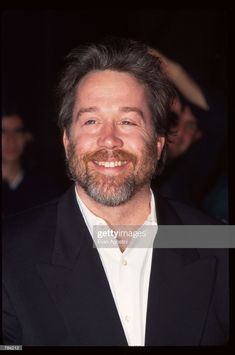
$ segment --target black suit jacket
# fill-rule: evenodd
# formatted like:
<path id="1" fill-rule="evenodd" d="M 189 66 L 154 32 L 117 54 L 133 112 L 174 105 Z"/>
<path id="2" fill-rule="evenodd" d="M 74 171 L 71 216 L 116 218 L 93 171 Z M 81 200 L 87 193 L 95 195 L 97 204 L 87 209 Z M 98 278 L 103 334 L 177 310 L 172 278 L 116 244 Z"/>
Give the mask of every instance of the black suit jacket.
<path id="1" fill-rule="evenodd" d="M 13 217 L 6 223 L 3 241 L 3 326 L 4 344 L 21 344 L 31 346 L 126 346 L 127 342 L 109 285 L 97 249 L 93 248 L 93 243 L 76 201 L 73 186 L 58 200 Z M 145 346 L 210 345 L 224 345 L 228 339 L 228 264 L 227 251 L 220 249 L 155 249 L 153 253 L 148 302 Z M 167 200 L 158 195 L 156 200 L 158 224 L 210 224 L 212 221 L 199 212 L 179 203 Z"/>

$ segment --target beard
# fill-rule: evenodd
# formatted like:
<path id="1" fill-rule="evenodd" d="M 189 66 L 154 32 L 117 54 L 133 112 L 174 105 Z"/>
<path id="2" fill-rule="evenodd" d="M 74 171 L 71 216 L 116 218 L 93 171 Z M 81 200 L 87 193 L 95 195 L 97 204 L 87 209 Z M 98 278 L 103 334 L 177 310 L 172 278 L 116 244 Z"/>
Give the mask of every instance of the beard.
<path id="1" fill-rule="evenodd" d="M 123 150 L 110 150 L 104 149 L 82 155 L 78 155 L 76 151 L 76 144 L 70 141 L 68 145 L 66 163 L 69 177 L 85 190 L 86 193 L 95 201 L 103 205 L 113 207 L 123 204 L 129 200 L 144 186 L 149 184 L 156 170 L 157 165 L 156 142 L 154 138 L 152 138 L 151 142 L 146 142 L 144 149 L 141 152 L 140 159 L 135 155 Z M 112 176 L 103 174 L 97 171 L 89 165 L 89 162 L 93 161 L 106 161 L 111 158 L 115 159 L 117 161 L 129 161 L 126 171 L 122 170 L 118 175 Z"/>

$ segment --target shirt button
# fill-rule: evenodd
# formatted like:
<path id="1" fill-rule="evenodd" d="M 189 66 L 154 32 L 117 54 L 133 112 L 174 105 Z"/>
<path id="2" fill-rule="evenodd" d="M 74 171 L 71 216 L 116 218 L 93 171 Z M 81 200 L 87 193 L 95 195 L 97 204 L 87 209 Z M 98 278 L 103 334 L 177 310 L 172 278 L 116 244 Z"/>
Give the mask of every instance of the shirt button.
<path id="1" fill-rule="evenodd" d="M 123 259 L 122 261 L 122 265 L 126 266 L 127 264 L 127 260 Z"/>
<path id="2" fill-rule="evenodd" d="M 129 316 L 127 314 L 125 317 L 125 321 L 128 322 L 129 322 Z"/>

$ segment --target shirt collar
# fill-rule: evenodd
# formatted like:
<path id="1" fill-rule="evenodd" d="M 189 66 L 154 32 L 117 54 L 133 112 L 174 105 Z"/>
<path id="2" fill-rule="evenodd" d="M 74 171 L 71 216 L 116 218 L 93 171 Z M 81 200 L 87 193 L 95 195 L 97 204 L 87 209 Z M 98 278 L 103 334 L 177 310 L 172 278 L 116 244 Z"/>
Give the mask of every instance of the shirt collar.
<path id="1" fill-rule="evenodd" d="M 86 223 L 91 234 L 92 234 L 93 226 L 96 225 L 107 225 L 107 224 L 104 219 L 101 218 L 97 216 L 87 208 L 87 207 L 81 199 L 77 192 L 76 186 L 75 185 L 75 189 L 76 199 L 78 204 Z M 157 225 L 156 209 L 155 200 L 152 190 L 151 188 L 150 190 L 151 197 L 150 208 L 150 213 L 145 222 L 144 223 L 145 225 L 154 224 L 152 225 Z"/>
<path id="2" fill-rule="evenodd" d="M 101 255 L 107 254 L 116 260 L 119 260 L 120 257 L 129 257 L 138 258 L 142 253 L 146 253 L 148 249 L 153 247 L 154 240 L 156 236 L 158 229 L 156 213 L 155 199 L 152 190 L 150 189 L 151 198 L 150 203 L 150 213 L 146 220 L 143 224 L 138 230 L 140 233 L 141 237 L 133 238 L 128 245 L 123 254 L 118 247 L 102 247 L 98 244 L 97 237 L 95 230 L 97 231 L 97 226 L 104 226 L 101 228 L 106 228 L 110 229 L 107 224 L 105 220 L 97 216 L 92 212 L 88 208 L 81 199 L 77 192 L 76 185 L 75 187 L 76 199 L 84 219 L 94 243 L 98 250 Z"/>

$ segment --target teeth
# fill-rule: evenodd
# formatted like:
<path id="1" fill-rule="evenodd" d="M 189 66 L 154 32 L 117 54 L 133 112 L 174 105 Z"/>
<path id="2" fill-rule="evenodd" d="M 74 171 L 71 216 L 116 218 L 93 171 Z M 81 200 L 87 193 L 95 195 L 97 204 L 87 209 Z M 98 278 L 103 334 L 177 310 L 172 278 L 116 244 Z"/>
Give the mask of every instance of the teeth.
<path id="1" fill-rule="evenodd" d="M 118 161 L 112 162 L 114 161 L 110 162 L 102 162 L 96 161 L 96 164 L 100 165 L 98 166 L 103 166 L 107 168 L 112 168 L 118 166 L 122 166 L 127 164 L 127 161 Z"/>

